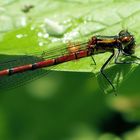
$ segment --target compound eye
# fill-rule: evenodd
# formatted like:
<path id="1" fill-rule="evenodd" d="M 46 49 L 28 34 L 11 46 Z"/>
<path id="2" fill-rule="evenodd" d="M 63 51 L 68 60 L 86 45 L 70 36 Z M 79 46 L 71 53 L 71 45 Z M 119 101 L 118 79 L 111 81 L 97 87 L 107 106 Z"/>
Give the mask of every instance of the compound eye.
<path id="1" fill-rule="evenodd" d="M 123 37 L 122 40 L 122 42 L 126 42 L 130 41 L 130 37 Z"/>

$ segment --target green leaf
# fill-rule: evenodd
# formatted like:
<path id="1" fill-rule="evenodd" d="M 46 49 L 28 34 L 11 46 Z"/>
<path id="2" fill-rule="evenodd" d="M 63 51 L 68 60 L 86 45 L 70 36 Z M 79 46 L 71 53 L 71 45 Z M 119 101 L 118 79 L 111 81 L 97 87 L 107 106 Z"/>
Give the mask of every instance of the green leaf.
<path id="1" fill-rule="evenodd" d="M 96 35 L 116 35 L 121 29 L 127 29 L 135 35 L 137 46 L 140 42 L 139 37 L 140 33 L 138 32 L 140 19 L 139 18 L 140 14 L 140 10 L 139 6 L 140 2 L 136 0 L 132 1 L 109 0 L 109 1 L 102 0 L 101 2 L 94 0 L 87 0 L 83 1 L 77 0 L 76 1 L 70 0 L 54 0 L 56 1 L 48 0 L 49 1 L 37 0 L 35 1 L 31 0 L 29 3 L 27 0 L 23 1 L 18 1 L 14 0 L 12 1 L 3 2 L 1 8 L 0 6 L 2 12 L 0 16 L 2 22 L 0 24 L 2 28 L 0 29 L 1 35 L 0 40 L 1 38 L 0 44 L 1 60 L 8 57 L 8 55 L 18 56 L 21 55 L 30 55 L 36 52 L 40 55 L 43 51 L 47 51 L 60 47 L 64 47 L 67 45 L 63 44 L 71 40 L 72 42 L 77 41 L 85 42 L 89 40 L 91 36 Z M 97 55 L 96 54 L 95 58 L 97 65 L 93 65 L 92 59 L 90 57 L 61 64 L 52 70 L 66 71 L 87 72 L 93 72 L 98 75 L 101 67 L 110 55 L 109 53 L 101 54 Z M 117 85 L 129 74 L 137 68 L 136 64 L 133 66 L 115 66 L 113 60 L 107 71 L 108 75 L 113 82 Z M 135 54 L 140 56 L 140 51 L 138 47 Z M 115 76 L 120 75 L 119 79 Z M 27 9 L 28 7 L 32 7 L 31 9 Z"/>
<path id="2" fill-rule="evenodd" d="M 139 93 L 140 89 L 139 84 L 139 74 L 140 70 L 137 64 L 127 65 L 115 65 L 113 60 L 108 66 L 106 70 L 107 75 L 116 88 L 122 83 L 119 93 L 123 93 L 116 98 L 107 96 L 107 102 L 110 101 L 109 104 L 110 110 L 106 105 L 104 101 L 105 97 L 95 93 L 98 93 L 98 86 L 96 80 L 87 82 L 88 76 L 80 72 L 93 72 L 99 80 L 99 84 L 107 91 L 112 90 L 108 82 L 100 74 L 100 69 L 110 55 L 110 53 L 105 53 L 94 56 L 97 65 L 95 65 L 90 57 L 84 58 L 61 64 L 56 67 L 51 68 L 51 70 L 60 71 L 72 71 L 79 72 L 78 74 L 72 73 L 59 73 L 47 76 L 47 78 L 42 79 L 36 83 L 32 83 L 27 87 L 26 91 L 19 89 L 13 94 L 1 94 L 1 108 L 0 114 L 1 130 L 0 137 L 23 139 L 34 138 L 46 136 L 49 138 L 64 139 L 66 134 L 67 136 L 74 135 L 74 138 L 93 139 L 107 140 L 112 139 L 119 140 L 121 139 L 110 132 L 100 135 L 103 131 L 100 125 L 109 118 L 111 123 L 112 114 L 108 112 L 114 110 L 123 114 L 125 120 L 132 122 L 140 120 L 140 112 Z M 137 0 L 124 0 L 126 1 L 118 0 L 53 0 L 6 0 L 0 2 L 0 61 L 10 60 L 17 58 L 33 55 L 34 59 L 43 52 L 47 52 L 53 50 L 66 47 L 65 43 L 69 40 L 73 41 L 83 42 L 87 41 L 94 35 L 116 35 L 121 29 L 128 29 L 135 37 L 137 46 L 135 55 L 140 57 L 140 50 L 139 46 L 140 42 L 139 38 L 140 34 L 139 30 L 140 26 L 140 2 Z M 17 86 L 21 82 L 29 78 L 32 80 L 37 74 L 32 71 L 24 78 L 24 74 L 11 76 L 6 79 L 9 83 L 1 82 L 7 89 L 10 84 Z M 124 137 L 126 140 L 133 139 L 139 139 L 139 135 L 140 129 L 138 128 L 133 131 L 125 133 Z M 79 130 L 76 126 L 76 133 L 72 134 L 70 130 L 74 130 L 75 126 L 80 124 Z M 27 130 L 32 130 L 37 133 L 28 134 Z M 42 99 L 47 98 L 41 102 L 35 99 L 36 97 Z M 46 69 L 43 69 L 40 75 L 46 73 Z M 87 125 L 81 126 L 82 123 L 87 123 Z M 0 62 L 0 70 L 2 66 Z M 57 90 L 57 94 L 53 93 Z M 32 97 L 28 96 L 32 93 Z M 106 81 L 105 84 L 101 81 Z M 59 75 L 63 78 L 61 79 L 58 75 Z M 87 86 L 86 90 L 84 86 Z M 30 93 L 24 93 L 29 91 Z"/>

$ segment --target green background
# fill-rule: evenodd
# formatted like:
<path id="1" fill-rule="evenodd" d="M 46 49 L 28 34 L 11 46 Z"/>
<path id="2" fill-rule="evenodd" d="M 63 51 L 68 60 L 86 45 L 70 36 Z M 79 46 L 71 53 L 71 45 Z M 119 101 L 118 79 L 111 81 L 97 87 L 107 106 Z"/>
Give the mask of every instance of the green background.
<path id="1" fill-rule="evenodd" d="M 101 89 L 102 88 L 108 88 L 106 84 L 104 85 L 102 82 L 99 71 L 101 67 L 110 54 L 104 54 L 95 56 L 97 66 L 93 65 L 91 58 L 86 58 L 62 64 L 54 68 L 51 68 L 52 72 L 38 79 L 17 88 L 7 90 L 9 87 L 17 85 L 30 79 L 37 78 L 38 73 L 34 72 L 23 76 L 18 75 L 13 78 L 7 76 L 5 80 L 1 77 L 0 84 L 0 140 L 6 140 L 73 140 L 140 140 L 140 88 L 139 84 L 140 78 L 140 69 L 139 65 L 114 65 L 113 60 L 106 70 L 107 75 L 111 78 L 113 83 L 117 88 L 117 97 L 112 94 L 105 95 Z M 88 40 L 93 35 L 116 35 L 121 29 L 128 29 L 136 37 L 136 55 L 140 57 L 139 45 L 140 41 L 139 37 L 140 33 L 139 31 L 140 9 L 140 2 L 137 0 L 123 0 L 125 1 L 117 0 L 84 0 L 27 0 L 0 0 L 0 70 L 4 67 L 3 61 L 10 60 L 16 57 L 21 58 L 22 55 L 28 56 L 34 54 L 34 56 L 38 56 L 44 51 L 54 50 L 61 47 L 65 47 L 65 43 L 69 41 L 83 42 Z M 33 5 L 33 8 L 27 9 L 28 5 Z M 44 68 L 41 73 L 48 72 Z M 8 62 L 8 67 L 10 66 Z"/>

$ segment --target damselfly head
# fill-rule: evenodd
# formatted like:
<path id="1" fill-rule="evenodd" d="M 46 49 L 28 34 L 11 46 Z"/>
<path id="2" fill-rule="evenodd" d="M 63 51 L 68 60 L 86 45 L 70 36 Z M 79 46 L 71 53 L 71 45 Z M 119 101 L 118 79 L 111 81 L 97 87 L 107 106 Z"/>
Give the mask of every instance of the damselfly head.
<path id="1" fill-rule="evenodd" d="M 129 55 L 130 55 L 134 54 L 135 50 L 135 40 L 132 34 L 131 34 L 126 30 L 122 30 L 121 32 L 120 30 L 119 36 L 119 40 L 120 40 L 122 44 L 122 48 L 124 52 L 125 53 Z"/>

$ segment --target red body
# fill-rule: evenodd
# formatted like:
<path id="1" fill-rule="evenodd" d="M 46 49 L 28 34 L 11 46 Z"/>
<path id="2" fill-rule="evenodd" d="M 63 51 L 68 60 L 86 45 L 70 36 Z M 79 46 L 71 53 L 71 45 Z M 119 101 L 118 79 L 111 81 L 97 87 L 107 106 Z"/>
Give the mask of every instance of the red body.
<path id="1" fill-rule="evenodd" d="M 7 69 L 0 71 L 0 76 L 8 75 L 12 75 L 16 73 L 19 73 L 24 72 L 30 70 L 34 70 L 40 68 L 46 67 L 54 65 L 65 62 L 77 59 L 88 56 L 88 52 L 87 50 L 84 50 L 80 51 L 66 55 L 58 57 L 59 58 L 50 59 L 42 61 L 32 64 L 25 65 L 21 66 L 19 66 L 9 69 Z"/>
<path id="2" fill-rule="evenodd" d="M 70 46 L 68 46 L 68 54 L 66 55 L 60 56 L 56 58 L 51 59 L 47 59 L 33 64 L 29 64 L 21 66 L 14 67 L 10 69 L 1 70 L 0 72 L 0 76 L 9 75 L 13 75 L 13 74 L 27 71 L 50 66 L 69 61 L 85 57 L 99 53 L 104 52 L 106 52 L 112 50 L 116 47 L 118 47 L 120 42 L 116 37 L 110 38 L 105 39 L 100 36 L 99 38 L 95 36 L 93 36 L 89 41 L 89 42 L 81 44 L 77 44 L 77 45 L 70 44 Z M 83 44 L 84 46 L 83 50 L 82 48 L 81 50 Z"/>

